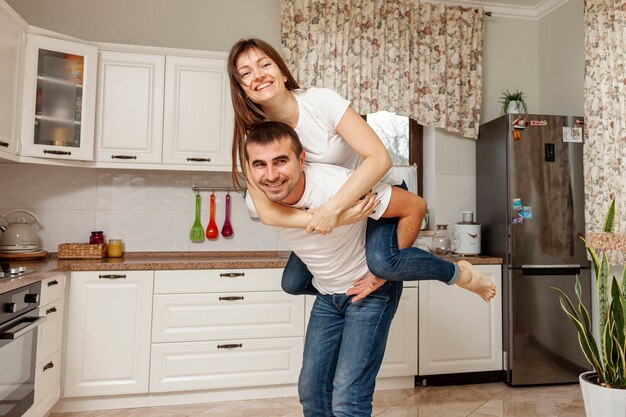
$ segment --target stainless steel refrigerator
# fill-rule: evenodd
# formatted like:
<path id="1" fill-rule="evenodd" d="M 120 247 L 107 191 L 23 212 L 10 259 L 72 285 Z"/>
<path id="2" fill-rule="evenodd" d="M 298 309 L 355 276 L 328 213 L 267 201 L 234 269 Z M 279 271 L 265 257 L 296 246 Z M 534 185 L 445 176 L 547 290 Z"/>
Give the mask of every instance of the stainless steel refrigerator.
<path id="1" fill-rule="evenodd" d="M 503 257 L 503 368 L 509 385 L 530 385 L 577 382 L 578 374 L 591 368 L 581 353 L 575 329 L 560 308 L 558 294 L 551 287 L 561 288 L 571 297 L 575 297 L 574 290 L 575 279 L 578 274 L 583 290 L 584 302 L 589 309 L 591 302 L 590 264 L 587 259 L 584 245 L 578 237 L 584 235 L 583 141 L 582 128 L 584 121 L 583 117 L 540 115 L 505 115 L 481 125 L 479 138 L 476 145 L 477 205 L 477 222 L 482 225 L 482 254 Z"/>

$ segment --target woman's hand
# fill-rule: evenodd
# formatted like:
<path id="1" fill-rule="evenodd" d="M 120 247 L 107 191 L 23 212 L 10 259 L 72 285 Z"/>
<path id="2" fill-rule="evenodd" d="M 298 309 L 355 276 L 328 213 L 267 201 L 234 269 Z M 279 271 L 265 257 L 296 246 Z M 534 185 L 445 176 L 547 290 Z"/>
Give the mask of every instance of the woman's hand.
<path id="1" fill-rule="evenodd" d="M 313 232 L 324 235 L 331 233 L 334 228 L 337 224 L 339 215 L 340 213 L 328 202 L 313 210 L 308 210 L 308 213 L 313 213 L 313 216 L 306 228 L 306 233 L 313 233 Z"/>
<path id="2" fill-rule="evenodd" d="M 369 273 L 364 277 L 355 282 L 354 286 L 349 289 L 346 293 L 346 295 L 355 295 L 350 302 L 356 302 L 364 298 L 382 286 L 387 280 L 374 276 L 371 272 L 367 272 Z"/>
<path id="3" fill-rule="evenodd" d="M 358 201 L 351 207 L 343 211 L 339 216 L 337 225 L 340 226 L 356 223 L 365 219 L 373 213 L 380 203 L 377 193 L 368 193 Z"/>

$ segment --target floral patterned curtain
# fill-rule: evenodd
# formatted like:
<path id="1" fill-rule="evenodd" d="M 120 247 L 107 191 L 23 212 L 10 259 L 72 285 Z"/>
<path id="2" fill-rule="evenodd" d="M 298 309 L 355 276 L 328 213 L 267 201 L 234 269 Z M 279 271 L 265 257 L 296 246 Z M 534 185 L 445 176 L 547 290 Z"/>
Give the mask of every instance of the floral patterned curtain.
<path id="1" fill-rule="evenodd" d="M 625 198 L 626 190 L 626 4 L 621 0 L 585 0 L 585 67 L 584 106 L 586 133 L 586 141 L 584 149 L 585 173 L 585 218 L 587 231 L 600 232 L 605 214 L 609 206 L 610 194 L 614 193 L 616 200 L 616 211 L 615 232 L 626 233 Z M 612 263 L 624 263 L 624 254 L 614 250 L 611 256 Z"/>
<path id="2" fill-rule="evenodd" d="M 421 124 L 445 129 L 469 138 L 478 138 L 482 87 L 482 56 L 484 17 L 482 9 L 422 3 L 417 0 L 281 0 L 281 35 L 284 58 L 301 86 L 329 87 L 350 100 L 357 111 L 363 114 L 384 110 L 411 117 Z"/>

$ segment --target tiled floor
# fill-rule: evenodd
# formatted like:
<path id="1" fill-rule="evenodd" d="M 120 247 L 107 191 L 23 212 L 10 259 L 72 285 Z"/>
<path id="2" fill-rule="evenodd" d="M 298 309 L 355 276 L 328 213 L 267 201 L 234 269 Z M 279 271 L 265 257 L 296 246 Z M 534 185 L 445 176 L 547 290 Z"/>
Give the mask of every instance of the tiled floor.
<path id="1" fill-rule="evenodd" d="M 379 417 L 557 417 L 585 417 L 579 385 L 520 388 L 511 388 L 502 383 L 487 384 L 439 387 L 418 387 L 411 389 L 379 391 L 375 394 L 373 415 Z M 51 417 L 178 417 L 182 416 L 207 417 L 297 417 L 303 415 L 296 397 L 284 398 L 225 402 L 146 408 L 125 409 L 74 413 L 52 414 Z"/>

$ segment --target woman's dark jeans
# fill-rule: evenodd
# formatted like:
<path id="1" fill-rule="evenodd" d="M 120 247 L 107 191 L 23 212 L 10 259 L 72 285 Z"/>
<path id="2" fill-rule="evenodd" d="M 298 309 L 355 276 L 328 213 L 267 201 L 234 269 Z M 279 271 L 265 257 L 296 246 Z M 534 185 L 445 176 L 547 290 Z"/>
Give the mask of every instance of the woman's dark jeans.
<path id="1" fill-rule="evenodd" d="M 371 273 L 378 277 L 393 281 L 439 280 L 450 285 L 455 282 L 458 274 L 458 266 L 451 262 L 442 259 L 422 249 L 410 247 L 399 250 L 397 240 L 397 230 L 398 218 L 382 218 L 378 220 L 368 219 L 366 234 L 366 257 L 368 266 Z M 311 283 L 312 276 L 306 265 L 292 252 L 283 272 L 281 286 L 284 291 L 292 295 L 309 294 L 314 295 L 318 292 Z M 400 187 L 406 189 L 404 182 Z"/>

